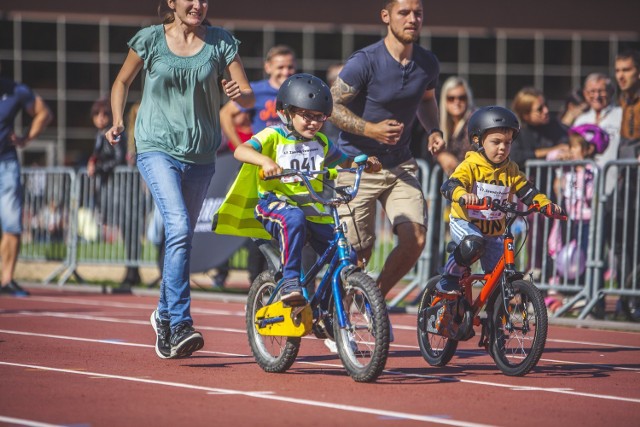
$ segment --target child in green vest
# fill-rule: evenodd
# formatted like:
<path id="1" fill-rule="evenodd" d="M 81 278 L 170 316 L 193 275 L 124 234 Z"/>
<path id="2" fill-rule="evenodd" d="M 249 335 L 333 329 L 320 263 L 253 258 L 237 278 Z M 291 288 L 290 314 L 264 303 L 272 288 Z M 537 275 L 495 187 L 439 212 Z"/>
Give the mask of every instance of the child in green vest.
<path id="1" fill-rule="evenodd" d="M 350 166 L 350 159 L 319 131 L 333 110 L 332 96 L 328 87 L 322 80 L 309 74 L 297 74 L 288 78 L 282 85 L 277 96 L 276 107 L 283 124 L 268 127 L 237 148 L 233 155 L 240 161 L 258 166 L 262 169 L 265 178 L 282 173 L 283 169 L 320 170 L 325 167 Z M 301 260 L 303 247 L 307 241 L 319 255 L 326 249 L 333 237 L 333 219 L 321 204 L 310 200 L 307 188 L 294 177 L 277 180 L 258 180 L 258 202 L 254 212 L 255 217 L 264 227 L 269 234 L 279 242 L 283 271 L 281 300 L 292 306 L 306 303 L 300 285 Z M 375 157 L 367 160 L 366 172 L 373 172 L 380 169 L 380 164 Z M 321 193 L 324 187 L 322 175 L 311 181 L 315 192 Z"/>

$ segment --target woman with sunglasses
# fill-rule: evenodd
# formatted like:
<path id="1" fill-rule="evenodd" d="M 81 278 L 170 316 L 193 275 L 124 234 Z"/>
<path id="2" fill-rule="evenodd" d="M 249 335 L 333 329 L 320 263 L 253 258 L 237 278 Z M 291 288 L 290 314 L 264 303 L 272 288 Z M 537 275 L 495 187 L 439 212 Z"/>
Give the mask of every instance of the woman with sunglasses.
<path id="1" fill-rule="evenodd" d="M 522 170 L 524 170 L 525 162 L 530 159 L 545 159 L 550 152 L 556 150 L 554 159 L 560 160 L 569 159 L 568 138 L 568 130 L 566 126 L 562 125 L 556 116 L 551 116 L 543 93 L 538 89 L 531 87 L 525 87 L 518 92 L 514 98 L 511 109 L 516 113 L 521 124 L 521 131 L 517 142 L 513 145 L 510 156 L 511 160 L 515 161 Z M 540 185 L 542 191 L 549 191 Z"/>
<path id="2" fill-rule="evenodd" d="M 464 159 L 466 154 L 472 147 L 467 136 L 467 123 L 469 118 L 475 109 L 473 103 L 473 96 L 470 88 L 466 80 L 461 77 L 453 76 L 447 79 L 444 83 L 441 90 L 439 106 L 440 112 L 440 128 L 443 133 L 443 137 L 446 142 L 446 146 L 444 150 L 434 155 L 434 160 L 437 161 L 447 175 L 450 175 L 460 162 Z"/>

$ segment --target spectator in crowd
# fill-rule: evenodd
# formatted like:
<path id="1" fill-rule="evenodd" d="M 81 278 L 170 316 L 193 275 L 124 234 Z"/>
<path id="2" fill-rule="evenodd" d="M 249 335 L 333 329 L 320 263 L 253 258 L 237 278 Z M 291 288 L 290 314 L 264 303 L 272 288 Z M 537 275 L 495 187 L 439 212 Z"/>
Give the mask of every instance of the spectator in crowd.
<path id="1" fill-rule="evenodd" d="M 591 164 L 574 166 L 558 175 L 557 182 L 554 186 L 562 201 L 563 206 L 571 220 L 570 224 L 572 228 L 568 234 L 570 239 L 575 239 L 585 256 L 587 252 L 589 239 L 589 227 L 595 208 L 592 202 L 597 190 L 595 186 L 595 178 L 596 174 Z M 569 146 L 570 160 L 575 161 L 593 160 L 596 156 L 605 152 L 611 142 L 608 133 L 596 125 L 590 124 L 572 126 L 569 130 Z M 562 238 L 566 237 L 567 233 L 563 231 L 560 236 Z M 567 223 L 562 223 L 564 229 Z M 569 243 L 564 240 L 563 244 Z"/>
<path id="2" fill-rule="evenodd" d="M 472 92 L 466 80 L 461 77 L 453 76 L 446 79 L 441 89 L 440 102 L 440 125 L 446 145 L 445 149 L 434 156 L 434 158 L 441 166 L 446 175 L 450 175 L 460 162 L 464 159 L 467 152 L 473 149 L 471 144 L 468 139 L 467 126 L 468 120 L 474 110 L 473 97 Z"/>
<path id="3" fill-rule="evenodd" d="M 556 117 L 551 116 L 544 96 L 542 92 L 532 87 L 525 87 L 518 92 L 514 98 L 512 105 L 512 109 L 518 117 L 522 126 L 520 135 L 511 152 L 511 159 L 517 163 L 520 168 L 524 170 L 526 160 L 535 159 L 545 159 L 548 153 L 553 150 L 558 150 L 556 159 L 569 159 L 569 154 L 567 140 L 567 130 Z M 542 191 L 548 191 L 548 189 L 540 187 Z"/>
<path id="4" fill-rule="evenodd" d="M 144 68 L 146 77 L 142 98 L 136 121 L 135 136 L 138 168 L 150 191 L 164 221 L 165 239 L 165 253 L 158 307 L 151 315 L 150 320 L 156 334 L 155 350 L 160 359 L 186 357 L 205 346 L 202 334 L 194 329 L 190 309 L 189 261 L 194 228 L 215 169 L 216 152 L 221 142 L 219 115 L 221 98 L 224 94 L 246 109 L 253 105 L 254 97 L 238 53 L 239 41 L 224 29 L 203 24 L 209 5 L 204 1 L 170 0 L 160 2 L 158 11 L 163 23 L 141 29 L 129 42 L 129 52 L 112 88 L 113 125 L 107 132 L 107 140 L 115 145 L 124 131 L 124 109 L 129 88 L 139 72 Z"/>
<path id="5" fill-rule="evenodd" d="M 347 223 L 348 237 L 358 254 L 359 263 L 364 264 L 370 259 L 375 241 L 376 202 L 380 201 L 398 239 L 397 246 L 391 251 L 376 281 L 385 296 L 413 268 L 424 247 L 427 222 L 426 202 L 417 176 L 418 166 L 410 150 L 411 128 L 417 117 L 429 135 L 429 142 L 436 151 L 445 146 L 439 126 L 435 89 L 439 73 L 439 64 L 435 55 L 417 44 L 423 21 L 423 8 L 421 0 L 389 0 L 382 3 L 381 18 L 387 29 L 387 35 L 382 40 L 355 52 L 346 62 L 331 90 L 334 100 L 334 111 L 330 119 L 341 130 L 339 144 L 343 152 L 352 157 L 362 153 L 378 157 L 382 165 L 382 173 L 363 175 L 359 193 L 348 209 L 341 206 L 340 213 Z M 351 185 L 353 177 L 343 173 L 338 179 L 338 185 Z"/>
<path id="6" fill-rule="evenodd" d="M 132 233 L 136 224 L 134 212 L 126 210 L 126 206 L 137 206 L 138 200 L 133 194 L 125 195 L 120 193 L 125 188 L 114 188 L 113 174 L 115 167 L 126 164 L 127 146 L 127 133 L 123 134 L 118 143 L 113 145 L 109 143 L 105 134 L 111 124 L 112 118 L 110 102 L 107 98 L 102 98 L 95 101 L 91 108 L 91 117 L 95 128 L 97 129 L 93 151 L 87 163 L 87 174 L 93 181 L 95 191 L 94 195 L 100 215 L 105 241 L 113 240 L 122 230 L 127 260 L 135 261 L 139 254 L 139 238 L 138 233 Z M 132 286 L 141 282 L 138 266 L 127 266 L 125 278 L 117 292 L 130 293 Z M 129 191 L 136 191 L 132 186 L 125 189 Z M 119 215 L 121 211 L 123 215 Z"/>
<path id="7" fill-rule="evenodd" d="M 620 131 L 621 139 L 619 150 L 619 158 L 638 158 L 640 155 L 640 51 L 626 51 L 616 55 L 615 66 L 615 72 L 619 90 L 619 103 L 622 109 L 622 119 Z"/>
<path id="8" fill-rule="evenodd" d="M 23 193 L 20 172 L 20 166 L 17 154 L 16 148 L 25 146 L 40 135 L 53 118 L 49 109 L 41 97 L 33 92 L 27 85 L 3 78 L 0 70 L 0 223 L 2 230 L 2 236 L 0 240 L 0 255 L 2 268 L 0 294 L 18 296 L 26 296 L 30 293 L 21 287 L 14 279 L 15 269 L 19 253 L 22 228 Z M 19 112 L 26 112 L 31 118 L 31 124 L 29 130 L 23 135 L 16 134 L 14 130 L 14 123 Z"/>
<path id="9" fill-rule="evenodd" d="M 617 159 L 618 150 L 620 139 L 620 128 L 622 117 L 622 109 L 612 104 L 612 100 L 614 92 L 614 88 L 610 78 L 604 74 L 598 73 L 591 73 L 585 79 L 583 92 L 585 99 L 589 106 L 589 110 L 578 116 L 574 122 L 574 126 L 579 126 L 585 124 L 591 124 L 596 125 L 607 133 L 609 138 L 609 144 L 607 149 L 603 152 L 598 152 L 595 158 L 599 166 L 603 167 L 608 161 Z M 617 179 L 617 173 L 615 168 L 611 168 L 605 178 L 605 194 L 610 194 L 616 185 Z"/>
<path id="10" fill-rule="evenodd" d="M 246 110 L 251 116 L 251 128 L 254 135 L 269 126 L 278 125 L 280 121 L 275 106 L 278 91 L 284 81 L 296 72 L 296 60 L 294 51 L 287 45 L 275 45 L 268 50 L 263 66 L 267 79 L 251 82 L 251 87 L 255 95 L 255 106 Z M 241 136 L 237 133 L 234 119 L 244 110 L 237 103 L 232 101 L 226 103 L 220 110 L 220 120 L 223 132 L 232 146 L 237 147 L 243 143 Z M 246 246 L 248 253 L 248 263 L 249 279 L 251 284 L 260 273 L 268 268 L 266 260 L 256 244 L 252 240 L 248 240 Z M 224 284 L 224 275 L 219 278 L 214 277 L 214 284 L 220 286 Z"/>
<path id="11" fill-rule="evenodd" d="M 573 126 L 575 119 L 580 115 L 589 109 L 589 104 L 585 101 L 582 89 L 577 89 L 570 92 L 565 99 L 564 107 L 560 112 L 558 116 L 561 123 L 568 128 Z"/>
<path id="12" fill-rule="evenodd" d="M 615 221 L 618 225 L 615 235 L 614 253 L 620 262 L 617 268 L 618 282 L 628 288 L 634 284 L 637 290 L 640 286 L 640 251 L 624 250 L 623 243 L 626 239 L 626 248 L 632 248 L 640 246 L 640 237 L 636 228 L 640 213 L 634 210 L 630 212 L 625 208 L 624 204 L 629 202 L 631 207 L 638 199 L 637 176 L 638 168 L 631 167 L 628 174 L 620 176 L 618 204 L 615 209 L 615 217 L 611 215 L 605 219 L 607 224 L 611 224 Z M 622 118 L 620 130 L 620 141 L 618 155 L 619 159 L 635 159 L 640 163 L 640 51 L 634 50 L 629 50 L 617 54 L 615 61 L 615 74 L 619 92 L 618 100 L 622 110 Z M 620 300 L 620 307 L 627 316 L 636 320 L 640 318 L 640 302 L 637 298 L 626 301 Z M 627 226 L 626 230 L 621 226 L 626 220 Z"/>
<path id="13" fill-rule="evenodd" d="M 567 130 L 556 117 L 551 116 L 543 93 L 539 90 L 532 87 L 525 87 L 518 92 L 514 98 L 511 109 L 516 113 L 521 124 L 521 130 L 518 139 L 513 145 L 510 156 L 511 160 L 517 163 L 520 169 L 526 172 L 525 165 L 526 161 L 532 159 L 545 159 L 550 152 L 554 151 L 554 159 L 559 160 L 569 159 L 569 153 L 567 141 Z M 542 225 L 542 220 L 539 215 L 534 214 L 529 219 L 531 225 L 529 238 L 527 240 L 527 251 L 529 255 L 529 269 L 538 275 L 542 273 L 543 259 L 546 253 L 543 248 L 544 234 L 540 232 Z M 532 173 L 529 177 L 536 187 L 546 194 L 552 194 L 551 184 L 546 178 L 547 174 L 541 173 L 537 177 Z M 548 270 L 544 272 L 550 274 L 551 262 L 546 264 Z"/>

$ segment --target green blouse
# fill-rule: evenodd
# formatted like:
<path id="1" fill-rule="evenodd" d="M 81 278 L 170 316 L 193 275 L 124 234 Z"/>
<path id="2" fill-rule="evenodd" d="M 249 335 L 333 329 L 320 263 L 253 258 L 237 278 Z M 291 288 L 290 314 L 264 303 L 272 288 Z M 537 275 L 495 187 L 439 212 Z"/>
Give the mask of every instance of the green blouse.
<path id="1" fill-rule="evenodd" d="M 186 57 L 178 56 L 170 51 L 166 41 L 163 25 L 155 25 L 140 30 L 128 43 L 129 47 L 139 55 L 144 62 L 145 77 L 143 94 L 136 121 L 135 131 L 136 147 L 138 153 L 161 151 L 185 163 L 205 164 L 214 162 L 216 158 L 216 151 L 221 142 L 219 115 L 221 96 L 221 87 L 219 81 L 226 67 L 235 57 L 240 42 L 224 29 L 216 27 L 208 27 L 203 48 L 195 55 Z"/>

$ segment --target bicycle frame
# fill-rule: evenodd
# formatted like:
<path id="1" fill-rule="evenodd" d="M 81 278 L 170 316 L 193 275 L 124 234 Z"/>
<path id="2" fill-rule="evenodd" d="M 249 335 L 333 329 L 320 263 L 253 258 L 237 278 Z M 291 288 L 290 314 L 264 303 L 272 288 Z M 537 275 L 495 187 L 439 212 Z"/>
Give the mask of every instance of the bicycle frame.
<path id="1" fill-rule="evenodd" d="M 310 191 L 311 198 L 326 205 L 330 208 L 334 223 L 334 237 L 325 251 L 306 274 L 301 274 L 301 284 L 304 293 L 316 318 L 316 308 L 328 309 L 329 298 L 332 294 L 340 328 L 346 328 L 350 327 L 342 302 L 341 284 L 342 280 L 341 275 L 345 268 L 351 267 L 350 246 L 346 238 L 344 229 L 345 225 L 340 221 L 338 213 L 334 203 L 328 203 L 314 192 L 305 175 L 300 175 Z M 306 293 L 307 285 L 314 281 L 321 269 L 328 264 L 328 266 L 313 296 L 309 299 Z M 363 165 L 356 168 L 341 169 L 341 172 L 356 172 L 353 188 L 357 191 L 360 182 Z M 269 300 L 266 305 L 273 303 L 281 285 L 279 283 Z M 322 171 L 312 171 L 307 174 L 325 173 Z"/>
<path id="2" fill-rule="evenodd" d="M 474 317 L 474 325 L 479 327 L 480 323 L 478 316 L 479 313 L 487 303 L 493 293 L 501 283 L 505 283 L 507 275 L 509 279 L 520 279 L 524 276 L 524 272 L 519 272 L 515 270 L 515 248 L 514 237 L 511 228 L 517 216 L 525 216 L 540 209 L 535 206 L 523 211 L 516 211 L 512 209 L 503 208 L 506 215 L 506 225 L 503 234 L 503 254 L 494 268 L 491 272 L 486 274 L 472 273 L 467 273 L 461 277 L 460 282 L 464 289 L 464 295 L 467 301 L 471 306 Z M 477 281 L 485 282 L 479 294 L 474 300 L 472 294 L 473 283 Z M 490 200 L 485 200 L 483 205 L 473 206 L 479 210 L 493 206 Z M 457 296 L 440 295 L 434 302 L 434 304 L 443 299 L 456 299 Z"/>

